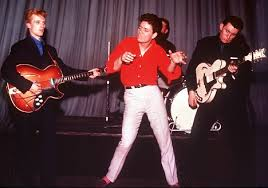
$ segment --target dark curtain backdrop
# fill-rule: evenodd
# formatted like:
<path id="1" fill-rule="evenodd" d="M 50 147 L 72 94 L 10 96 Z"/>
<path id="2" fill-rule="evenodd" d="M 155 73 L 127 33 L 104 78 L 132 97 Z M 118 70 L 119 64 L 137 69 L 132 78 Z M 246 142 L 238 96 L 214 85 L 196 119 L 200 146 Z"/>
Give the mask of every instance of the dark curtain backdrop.
<path id="1" fill-rule="evenodd" d="M 171 29 L 169 40 L 175 44 L 177 48 L 186 51 L 190 59 L 193 50 L 198 39 L 208 35 L 215 35 L 218 31 L 218 26 L 221 20 L 227 15 L 238 15 L 245 21 L 245 27 L 243 31 L 252 49 L 267 47 L 268 42 L 267 35 L 268 31 L 267 16 L 268 1 L 264 0 L 149 0 L 0 0 L 0 67 L 9 52 L 11 45 L 25 36 L 25 27 L 23 17 L 24 11 L 30 8 L 36 7 L 45 9 L 48 13 L 47 22 L 47 42 L 56 47 L 60 56 L 67 65 L 78 68 L 89 69 L 96 67 L 104 67 L 106 61 L 109 53 L 124 37 L 131 35 L 135 35 L 138 22 L 139 15 L 149 12 L 154 13 L 162 17 L 166 17 L 170 22 Z M 62 84 L 61 87 L 66 94 L 61 106 L 64 115 L 73 116 L 91 116 L 104 117 L 106 114 L 107 95 L 106 94 L 106 80 L 110 80 L 110 95 L 109 99 L 110 111 L 116 110 L 117 98 L 119 91 L 118 75 L 103 79 L 97 79 L 86 82 L 74 82 Z M 263 60 L 254 66 L 255 79 L 252 85 L 251 94 L 252 104 L 257 123 L 261 125 L 268 125 L 267 108 L 268 110 L 267 87 L 267 76 L 268 70 L 267 60 Z M 0 115 L 1 124 L 7 123 L 8 112 L 6 106 L 4 91 L 4 84 L 1 80 L 1 91 L 0 104 L 1 108 Z M 188 67 L 185 65 L 184 70 Z"/>

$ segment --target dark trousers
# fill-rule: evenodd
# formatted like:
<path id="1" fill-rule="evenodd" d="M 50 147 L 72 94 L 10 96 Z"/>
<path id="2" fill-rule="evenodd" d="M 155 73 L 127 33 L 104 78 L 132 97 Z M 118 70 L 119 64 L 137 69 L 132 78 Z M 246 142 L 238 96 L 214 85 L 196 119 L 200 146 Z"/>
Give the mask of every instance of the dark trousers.
<path id="1" fill-rule="evenodd" d="M 29 114 L 24 114 L 16 113 L 14 117 L 16 129 L 16 133 L 17 169 L 17 174 L 21 180 L 22 184 L 27 184 L 32 185 L 33 177 L 40 174 L 40 185 L 44 186 L 51 185 L 55 185 L 56 173 L 56 128 L 55 119 L 56 117 L 54 111 L 42 110 Z"/>
<path id="2" fill-rule="evenodd" d="M 217 183 L 222 183 L 218 186 L 239 186 L 254 185 L 255 177 L 255 149 L 255 132 L 253 127 L 249 123 L 245 109 L 239 108 L 224 108 L 223 106 L 209 105 L 200 106 L 197 112 L 191 134 L 190 154 L 191 158 L 189 163 L 193 165 L 192 173 L 198 181 L 207 181 L 203 178 L 207 178 L 208 182 L 214 179 L 210 177 L 211 173 L 206 171 L 211 167 L 221 172 L 225 171 L 224 175 L 220 176 Z M 209 140 L 210 130 L 213 123 L 218 120 L 222 124 L 222 128 L 219 132 L 217 136 L 215 136 L 213 142 Z M 222 160 L 213 160 L 218 158 Z"/>

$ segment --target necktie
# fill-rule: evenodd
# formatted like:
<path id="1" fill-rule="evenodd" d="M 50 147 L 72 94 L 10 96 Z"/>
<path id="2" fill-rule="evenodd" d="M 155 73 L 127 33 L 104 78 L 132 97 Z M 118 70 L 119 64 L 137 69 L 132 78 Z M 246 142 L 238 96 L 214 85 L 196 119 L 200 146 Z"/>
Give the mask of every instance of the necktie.
<path id="1" fill-rule="evenodd" d="M 41 56 L 43 55 L 43 45 L 41 41 L 39 41 L 35 44 L 37 44 L 38 49 Z"/>

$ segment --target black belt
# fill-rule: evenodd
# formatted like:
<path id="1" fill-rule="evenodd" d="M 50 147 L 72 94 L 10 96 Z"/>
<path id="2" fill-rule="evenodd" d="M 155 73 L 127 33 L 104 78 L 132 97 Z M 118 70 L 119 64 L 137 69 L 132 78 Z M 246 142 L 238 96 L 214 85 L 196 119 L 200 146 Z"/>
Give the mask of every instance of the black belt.
<path id="1" fill-rule="evenodd" d="M 125 89 L 129 89 L 140 88 L 148 85 L 144 84 L 137 84 L 139 85 L 131 86 L 126 86 Z"/>

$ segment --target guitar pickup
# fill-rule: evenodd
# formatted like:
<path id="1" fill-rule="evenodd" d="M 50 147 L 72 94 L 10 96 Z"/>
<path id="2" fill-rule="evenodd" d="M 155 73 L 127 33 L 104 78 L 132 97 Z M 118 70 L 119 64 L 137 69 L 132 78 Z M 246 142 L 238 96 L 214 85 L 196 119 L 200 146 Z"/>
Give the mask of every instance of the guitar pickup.
<path id="1" fill-rule="evenodd" d="M 230 61 L 231 60 L 230 64 L 235 65 L 239 65 L 239 61 L 238 57 L 230 57 Z"/>
<path id="2" fill-rule="evenodd" d="M 238 60 L 238 57 L 230 57 L 230 60 Z"/>

